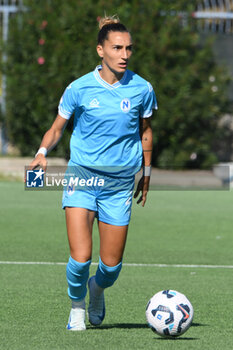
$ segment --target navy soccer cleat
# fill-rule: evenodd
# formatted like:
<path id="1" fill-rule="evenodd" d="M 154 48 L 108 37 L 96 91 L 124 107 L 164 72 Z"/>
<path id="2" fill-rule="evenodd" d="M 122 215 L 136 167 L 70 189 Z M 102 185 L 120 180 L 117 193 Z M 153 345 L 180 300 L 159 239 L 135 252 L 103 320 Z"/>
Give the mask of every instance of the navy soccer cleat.
<path id="1" fill-rule="evenodd" d="M 89 322 L 94 326 L 99 326 L 102 322 L 104 320 L 105 314 L 105 306 L 104 295 L 104 291 L 99 290 L 97 289 L 101 289 L 96 285 L 95 278 L 95 276 L 93 276 L 89 279 L 88 283 L 89 291 L 89 303 L 88 312 Z"/>

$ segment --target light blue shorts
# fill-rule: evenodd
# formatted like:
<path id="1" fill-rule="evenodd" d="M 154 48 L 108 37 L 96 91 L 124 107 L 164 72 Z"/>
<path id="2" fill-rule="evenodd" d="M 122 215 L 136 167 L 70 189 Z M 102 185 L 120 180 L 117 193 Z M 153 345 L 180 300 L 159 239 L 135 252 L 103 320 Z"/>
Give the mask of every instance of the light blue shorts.
<path id="1" fill-rule="evenodd" d="M 75 165 L 70 161 L 66 172 L 65 179 L 68 181 L 64 187 L 62 204 L 63 210 L 66 207 L 76 207 L 85 208 L 96 212 L 96 217 L 101 221 L 113 225 L 121 226 L 128 225 L 131 217 L 132 197 L 133 193 L 135 176 L 123 177 L 115 177 L 100 171 L 98 171 Z"/>

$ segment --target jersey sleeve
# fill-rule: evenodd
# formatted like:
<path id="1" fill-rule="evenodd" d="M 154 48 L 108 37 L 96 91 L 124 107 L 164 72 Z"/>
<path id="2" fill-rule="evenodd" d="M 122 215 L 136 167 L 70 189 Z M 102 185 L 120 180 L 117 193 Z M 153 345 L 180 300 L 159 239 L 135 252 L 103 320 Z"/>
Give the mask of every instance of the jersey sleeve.
<path id="1" fill-rule="evenodd" d="M 72 82 L 66 89 L 63 94 L 59 103 L 58 110 L 58 114 L 62 117 L 68 120 L 72 115 L 79 104 L 79 98 L 77 90 L 73 85 Z"/>
<path id="2" fill-rule="evenodd" d="M 148 81 L 147 83 L 147 87 L 145 92 L 144 93 L 142 104 L 140 112 L 140 116 L 143 118 L 147 118 L 151 116 L 153 112 L 153 109 L 158 109 L 156 96 L 152 86 Z"/>

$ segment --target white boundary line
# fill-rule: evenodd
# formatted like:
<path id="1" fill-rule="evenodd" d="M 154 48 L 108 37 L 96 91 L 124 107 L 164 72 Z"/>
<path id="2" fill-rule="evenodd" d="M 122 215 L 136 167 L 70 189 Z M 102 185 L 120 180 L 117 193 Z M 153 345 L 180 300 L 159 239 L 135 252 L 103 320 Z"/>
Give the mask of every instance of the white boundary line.
<path id="1" fill-rule="evenodd" d="M 206 268 L 219 269 L 217 268 L 224 269 L 233 269 L 233 265 L 198 265 L 178 264 L 156 264 L 128 263 L 123 263 L 124 266 L 133 267 L 150 267 L 167 268 L 171 268 L 169 267 L 176 268 Z M 66 266 L 67 263 L 63 262 L 33 262 L 13 261 L 0 261 L 0 264 L 5 265 L 48 265 L 52 266 L 53 265 L 57 265 Z M 98 263 L 92 261 L 92 265 L 98 265 Z"/>

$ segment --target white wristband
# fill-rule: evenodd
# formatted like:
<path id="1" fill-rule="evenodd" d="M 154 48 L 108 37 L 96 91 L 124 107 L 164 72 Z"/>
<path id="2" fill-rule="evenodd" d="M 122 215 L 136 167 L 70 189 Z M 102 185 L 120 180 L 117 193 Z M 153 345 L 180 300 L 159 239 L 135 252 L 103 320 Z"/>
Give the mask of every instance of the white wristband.
<path id="1" fill-rule="evenodd" d="M 143 166 L 143 176 L 150 176 L 151 174 L 151 166 Z"/>
<path id="2" fill-rule="evenodd" d="M 36 154 L 35 157 L 39 154 L 43 154 L 46 158 L 47 154 L 47 149 L 45 147 L 41 147 Z"/>

